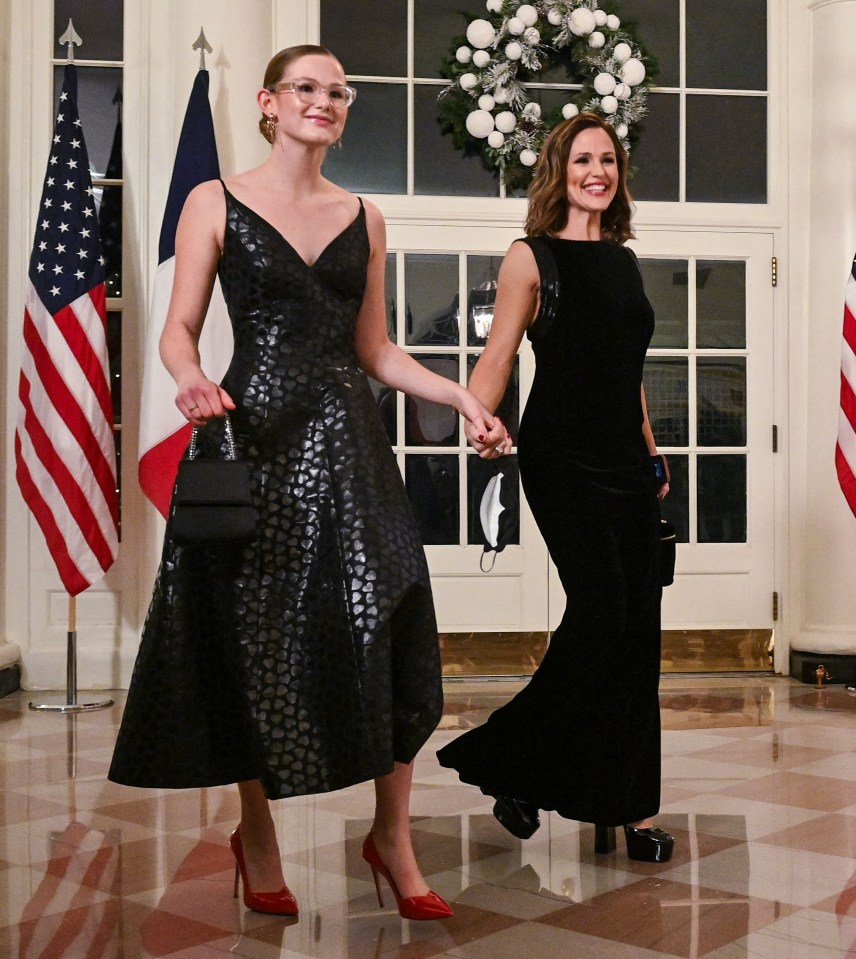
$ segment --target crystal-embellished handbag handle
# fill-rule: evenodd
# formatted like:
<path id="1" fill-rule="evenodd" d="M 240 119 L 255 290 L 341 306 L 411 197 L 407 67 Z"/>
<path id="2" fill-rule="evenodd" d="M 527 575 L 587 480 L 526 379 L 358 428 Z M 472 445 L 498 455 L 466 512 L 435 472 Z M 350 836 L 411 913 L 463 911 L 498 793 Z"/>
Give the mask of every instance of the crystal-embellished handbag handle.
<path id="1" fill-rule="evenodd" d="M 224 412 L 224 426 L 228 449 L 228 455 L 227 459 L 233 461 L 237 459 L 232 425 L 228 412 Z M 188 449 L 188 459 L 192 460 L 195 459 L 197 452 L 198 426 L 194 426 L 191 433 L 191 437 Z"/>

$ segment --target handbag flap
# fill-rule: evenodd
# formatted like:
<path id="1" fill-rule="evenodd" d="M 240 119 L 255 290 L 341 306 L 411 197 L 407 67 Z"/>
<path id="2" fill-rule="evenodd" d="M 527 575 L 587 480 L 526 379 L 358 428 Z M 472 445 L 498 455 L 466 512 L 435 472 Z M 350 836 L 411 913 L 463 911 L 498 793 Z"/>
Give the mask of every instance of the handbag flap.
<path id="1" fill-rule="evenodd" d="M 175 502 L 179 505 L 213 505 L 222 504 L 251 505 L 252 501 L 250 493 L 249 474 L 246 462 L 237 461 L 196 459 L 182 461 L 179 466 L 175 495 Z"/>

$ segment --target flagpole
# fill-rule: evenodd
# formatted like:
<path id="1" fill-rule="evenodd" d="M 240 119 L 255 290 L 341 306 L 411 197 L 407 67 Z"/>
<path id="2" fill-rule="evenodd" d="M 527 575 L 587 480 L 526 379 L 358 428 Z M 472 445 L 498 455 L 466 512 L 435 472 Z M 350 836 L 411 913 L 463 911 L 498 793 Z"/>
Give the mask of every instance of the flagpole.
<path id="1" fill-rule="evenodd" d="M 68 576 L 70 568 L 76 576 L 72 589 L 64 579 L 68 595 L 67 659 L 66 666 L 66 703 L 29 703 L 29 708 L 33 710 L 56 712 L 67 714 L 73 714 L 106 708 L 113 705 L 113 699 L 107 699 L 84 703 L 78 702 L 77 677 L 77 665 L 76 592 L 90 584 L 92 580 L 82 576 L 79 568 L 75 566 L 73 560 L 59 571 L 62 578 L 64 569 Z M 82 38 L 75 32 L 71 18 L 66 31 L 59 39 L 59 43 L 66 45 L 67 61 L 66 74 L 74 69 L 74 46 L 82 44 Z M 51 535 L 48 540 L 50 548 L 51 542 L 56 546 L 58 540 L 62 540 L 62 534 L 52 515 L 49 523 L 43 514 L 42 519 L 51 531 Z M 69 143 L 76 149 L 82 149 L 86 179 L 89 184 L 88 194 L 92 193 L 85 147 L 82 143 L 82 135 Z M 31 491 L 34 485 L 28 471 L 25 457 L 19 465 L 19 483 L 24 479 L 24 487 Z M 110 544 L 103 540 L 106 552 L 110 553 L 109 562 L 115 559 L 115 551 L 111 551 Z M 59 285 L 55 285 L 50 292 L 59 297 L 62 291 Z M 76 729 L 73 720 L 68 733 L 72 737 L 76 737 Z M 63 275 L 63 270 L 58 263 L 56 273 L 58 277 Z M 51 179 L 46 181 L 45 190 L 54 185 Z M 71 170 L 76 169 L 76 161 L 68 164 Z M 45 502 L 41 495 L 37 498 L 41 506 Z M 64 119 L 58 111 L 57 124 Z M 65 80 L 62 93 L 62 99 L 66 96 Z M 77 104 L 73 102 L 73 113 L 77 114 Z M 54 143 L 60 142 L 62 138 L 58 133 Z M 76 78 L 74 84 L 75 95 L 72 100 L 76 101 Z M 87 237 L 92 232 L 88 229 L 83 232 Z M 16 442 L 20 443 L 20 438 L 16 430 Z M 59 248 L 64 254 L 65 246 L 61 244 Z M 115 467 L 112 482 L 115 487 Z M 72 204 L 67 202 L 66 207 L 72 209 Z M 65 543 L 61 542 L 62 550 L 66 549 Z M 81 270 L 79 277 L 84 279 L 84 274 Z M 43 228 L 47 230 L 50 224 L 46 223 Z M 101 567 L 106 569 L 109 563 L 105 563 Z M 76 757 L 75 764 L 71 777 L 76 770 Z M 100 559 L 104 560 L 104 548 Z M 86 209 L 86 213 L 91 215 L 91 210 Z M 32 508 L 33 499 L 28 501 Z M 56 162 L 55 155 L 50 162 Z M 78 117 L 76 126 L 80 126 Z M 103 287 L 103 275 L 100 281 Z M 88 251 L 84 251 L 83 256 L 87 255 Z M 42 269 L 41 263 L 39 267 L 40 273 Z M 73 294 L 78 291 L 74 287 Z M 22 382 L 24 377 L 22 366 Z M 51 207 L 48 202 L 45 207 Z M 70 181 L 69 186 L 75 185 Z M 101 258 L 102 269 L 104 262 Z M 72 303 L 71 313 L 74 312 Z"/>
<path id="2" fill-rule="evenodd" d="M 84 703 L 78 703 L 77 676 L 77 662 L 76 597 L 69 594 L 68 601 L 67 662 L 66 703 L 29 703 L 29 708 L 33 710 L 56 712 L 67 714 L 93 711 L 109 707 L 115 703 L 112 699 L 107 699 Z"/>

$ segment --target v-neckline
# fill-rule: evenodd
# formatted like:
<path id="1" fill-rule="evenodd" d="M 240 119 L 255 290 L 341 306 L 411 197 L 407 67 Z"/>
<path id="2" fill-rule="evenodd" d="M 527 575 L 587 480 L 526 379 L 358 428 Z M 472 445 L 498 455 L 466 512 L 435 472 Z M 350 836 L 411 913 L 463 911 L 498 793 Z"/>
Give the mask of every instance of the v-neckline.
<path id="1" fill-rule="evenodd" d="M 359 209 L 355 217 L 337 234 L 326 244 L 312 263 L 307 262 L 288 238 L 265 217 L 234 195 L 224 184 L 224 192 L 236 203 L 251 214 L 262 223 L 282 241 L 307 270 L 313 270 L 331 247 L 344 235 L 359 222 L 364 213 L 364 206 L 360 198 L 359 203 Z"/>

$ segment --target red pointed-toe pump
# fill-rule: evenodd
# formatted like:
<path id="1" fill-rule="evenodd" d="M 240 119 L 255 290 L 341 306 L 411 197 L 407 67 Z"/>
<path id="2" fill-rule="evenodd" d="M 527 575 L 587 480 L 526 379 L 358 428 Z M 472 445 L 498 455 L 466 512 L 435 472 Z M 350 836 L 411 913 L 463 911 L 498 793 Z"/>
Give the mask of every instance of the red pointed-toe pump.
<path id="1" fill-rule="evenodd" d="M 401 896 L 388 869 L 381 859 L 373 841 L 373 836 L 369 834 L 363 844 L 362 853 L 363 858 L 371 868 L 376 888 L 379 905 L 383 908 L 383 902 L 378 875 L 384 876 L 394 895 L 399 914 L 402 918 L 414 920 L 432 920 L 448 918 L 453 915 L 452 909 L 438 894 L 431 890 L 427 895 L 405 898 Z"/>
<path id="2" fill-rule="evenodd" d="M 255 892 L 249 887 L 240 830 L 238 825 L 229 837 L 229 844 L 236 861 L 234 888 L 234 897 L 238 898 L 239 878 L 243 883 L 243 902 L 246 907 L 256 912 L 268 914 L 287 916 L 297 916 L 299 911 L 298 904 L 292 892 L 284 885 L 279 891 L 269 892 Z"/>

